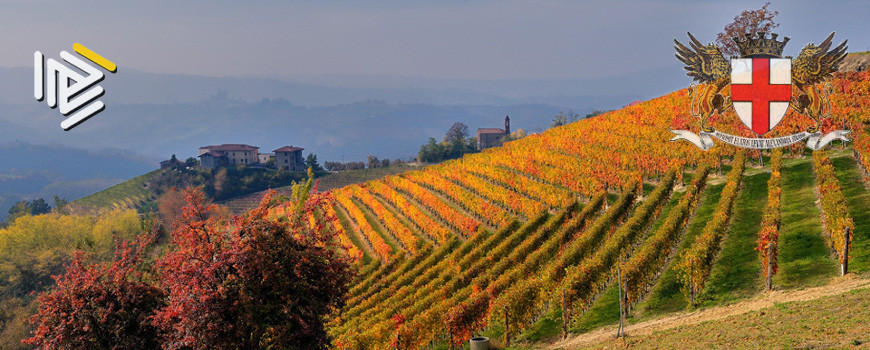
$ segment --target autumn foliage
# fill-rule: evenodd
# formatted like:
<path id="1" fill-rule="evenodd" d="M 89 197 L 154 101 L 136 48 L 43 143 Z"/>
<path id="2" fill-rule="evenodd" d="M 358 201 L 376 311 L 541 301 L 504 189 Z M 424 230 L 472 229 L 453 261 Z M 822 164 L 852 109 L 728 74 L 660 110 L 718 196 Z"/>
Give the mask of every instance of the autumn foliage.
<path id="1" fill-rule="evenodd" d="M 771 176 L 768 182 L 768 200 L 763 213 L 760 231 L 756 249 L 760 253 L 764 276 L 769 279 L 777 272 L 778 267 L 777 263 L 778 239 L 780 231 L 781 217 L 781 204 L 782 190 L 781 183 L 782 153 L 781 149 L 777 149 L 772 152 L 771 163 Z"/>
<path id="2" fill-rule="evenodd" d="M 331 205 L 329 195 L 308 192 L 311 186 L 310 180 L 285 207 L 285 216 L 269 215 L 277 202 L 268 194 L 258 207 L 245 215 L 224 220 L 214 215 L 214 207 L 205 203 L 202 191 L 193 188 L 185 192 L 187 204 L 173 226 L 172 241 L 164 256 L 146 264 L 144 239 L 137 244 L 122 244 L 113 262 L 104 264 L 87 263 L 80 253 L 63 275 L 57 277 L 57 288 L 40 296 L 41 306 L 34 320 L 38 325 L 37 333 L 27 341 L 42 349 L 284 349 L 326 349 L 329 343 L 323 317 L 343 306 L 350 279 L 349 258 L 342 253 L 337 238 L 335 219 L 325 208 Z"/>
<path id="3" fill-rule="evenodd" d="M 39 313 L 33 317 L 38 327 L 32 337 L 24 341 L 42 349 L 154 349 L 159 347 L 158 330 L 150 318 L 154 311 L 163 305 L 165 297 L 163 291 L 147 282 L 142 271 L 142 254 L 147 245 L 149 236 L 142 235 L 137 243 L 123 243 L 118 247 L 115 259 L 109 263 L 87 263 L 83 252 L 78 252 L 64 275 L 56 277 L 56 285 L 54 289 L 39 296 Z"/>

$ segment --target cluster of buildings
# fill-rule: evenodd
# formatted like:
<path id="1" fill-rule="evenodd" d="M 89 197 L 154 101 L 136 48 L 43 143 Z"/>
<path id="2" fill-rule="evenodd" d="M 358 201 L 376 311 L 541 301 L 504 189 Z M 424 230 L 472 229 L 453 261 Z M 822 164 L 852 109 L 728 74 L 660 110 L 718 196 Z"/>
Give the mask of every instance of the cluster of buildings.
<path id="1" fill-rule="evenodd" d="M 200 167 L 204 169 L 213 169 L 226 166 L 246 165 L 251 166 L 265 166 L 273 159 L 275 168 L 288 171 L 304 171 L 305 167 L 302 152 L 304 148 L 292 146 L 285 146 L 274 150 L 270 153 L 259 153 L 259 147 L 245 144 L 223 144 L 204 146 L 199 148 Z M 478 128 L 477 133 L 477 146 L 479 150 L 500 146 L 504 137 L 510 135 L 510 118 L 506 115 L 504 129 L 496 128 Z M 161 168 L 168 168 L 184 162 L 174 159 L 161 162 Z"/>
<path id="2" fill-rule="evenodd" d="M 203 146 L 199 150 L 200 166 L 204 169 L 213 169 L 224 166 L 246 165 L 250 166 L 255 165 L 264 165 L 271 160 L 274 160 L 275 167 L 281 170 L 294 171 L 304 171 L 304 163 L 302 155 L 303 147 L 285 146 L 274 150 L 273 153 L 259 153 L 259 147 L 243 144 L 222 144 L 218 145 Z"/>

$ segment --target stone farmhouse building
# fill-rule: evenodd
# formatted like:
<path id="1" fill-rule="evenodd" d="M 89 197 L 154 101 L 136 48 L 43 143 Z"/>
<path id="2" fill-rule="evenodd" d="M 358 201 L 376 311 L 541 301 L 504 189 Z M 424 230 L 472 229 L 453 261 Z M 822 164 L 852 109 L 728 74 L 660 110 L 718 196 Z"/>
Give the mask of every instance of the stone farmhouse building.
<path id="1" fill-rule="evenodd" d="M 273 151 L 275 155 L 275 165 L 280 169 L 291 171 L 305 171 L 304 162 L 302 156 L 302 151 L 305 148 L 295 147 L 291 145 L 279 148 Z"/>
<path id="2" fill-rule="evenodd" d="M 199 155 L 201 167 L 207 169 L 213 169 L 220 166 L 237 165 L 251 165 L 259 163 L 258 151 L 259 147 L 243 144 L 224 144 L 220 145 L 204 146 L 199 149 Z"/>
<path id="3" fill-rule="evenodd" d="M 504 136 L 510 135 L 510 120 L 509 116 L 505 116 L 505 125 L 504 129 L 494 128 L 479 128 L 477 131 L 478 150 L 483 150 L 487 148 L 496 147 L 501 145 L 501 141 Z"/>

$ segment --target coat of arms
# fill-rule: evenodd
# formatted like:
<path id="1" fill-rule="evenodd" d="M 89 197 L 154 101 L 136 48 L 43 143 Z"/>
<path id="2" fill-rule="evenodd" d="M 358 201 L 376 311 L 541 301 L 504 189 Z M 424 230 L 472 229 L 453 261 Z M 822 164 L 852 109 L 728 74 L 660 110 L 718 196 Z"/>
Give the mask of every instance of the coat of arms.
<path id="1" fill-rule="evenodd" d="M 712 137 L 739 147 L 761 149 L 783 147 L 808 138 L 807 146 L 813 149 L 819 149 L 836 139 L 848 140 L 845 136 L 849 131 L 839 130 L 823 135 L 819 132 L 822 120 L 830 116 L 830 105 L 828 99 L 829 87 L 818 87 L 832 76 L 846 56 L 846 40 L 832 49 L 833 32 L 820 45 L 808 44 L 795 59 L 781 57 L 789 37 L 777 40 L 778 35 L 761 32 L 748 34 L 743 38 L 734 38 L 741 56 L 727 60 L 715 44 L 702 45 L 690 32 L 688 47 L 675 39 L 676 57 L 686 65 L 687 74 L 700 84 L 689 88 L 691 98 L 691 114 L 699 119 L 701 131 L 697 135 L 687 130 L 672 130 L 677 136 L 671 140 L 687 140 L 705 150 L 714 147 Z M 729 107 L 733 109 L 742 123 L 759 137 L 749 138 L 726 134 L 712 128 L 707 122 L 711 115 L 725 112 Z M 812 119 L 815 123 L 804 132 L 775 138 L 760 138 L 776 127 L 783 119 L 789 108 Z M 722 94 L 730 85 L 730 94 Z"/>

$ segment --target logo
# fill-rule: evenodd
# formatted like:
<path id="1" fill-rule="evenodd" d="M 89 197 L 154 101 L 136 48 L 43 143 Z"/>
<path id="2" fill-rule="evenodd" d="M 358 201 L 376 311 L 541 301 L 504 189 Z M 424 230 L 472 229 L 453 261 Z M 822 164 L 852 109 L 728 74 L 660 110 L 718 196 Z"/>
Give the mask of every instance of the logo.
<path id="1" fill-rule="evenodd" d="M 60 55 L 63 60 L 80 71 L 74 70 L 51 58 L 46 61 L 42 53 L 37 50 L 34 54 L 34 96 L 38 102 L 44 99 L 50 108 L 57 108 L 67 118 L 61 122 L 61 127 L 65 130 L 71 129 L 105 109 L 105 105 L 97 99 L 106 92 L 102 87 L 96 85 L 105 78 L 102 71 L 79 58 L 65 51 L 61 51 Z M 118 70 L 115 64 L 80 44 L 76 43 L 73 46 L 74 51 L 91 62 L 114 74 Z"/>
<path id="2" fill-rule="evenodd" d="M 839 65 L 846 56 L 846 40 L 832 49 L 833 32 L 820 45 L 808 44 L 795 60 L 780 56 L 789 38 L 785 36 L 782 41 L 777 40 L 778 34 L 759 33 L 746 34 L 745 39 L 734 38 L 741 56 L 727 61 L 715 44 L 703 45 L 689 32 L 689 47 L 674 39 L 677 59 L 686 65 L 687 74 L 702 85 L 688 87 L 691 98 L 691 115 L 699 119 L 701 131 L 695 134 L 687 130 L 671 130 L 676 135 L 671 141 L 686 140 L 705 150 L 715 147 L 712 137 L 738 147 L 757 149 L 769 149 L 787 146 L 806 139 L 808 148 L 819 150 L 835 139 L 847 140 L 848 130 L 837 130 L 824 135 L 819 131 L 822 121 L 830 116 L 829 87 L 819 87 L 839 69 Z M 727 134 L 716 130 L 707 124 L 709 117 L 723 113 L 732 108 L 742 123 L 758 137 L 749 138 Z M 814 121 L 814 125 L 800 133 L 774 138 L 760 138 L 781 123 L 789 109 L 809 117 Z M 725 88 L 730 87 L 730 94 L 725 93 Z"/>

